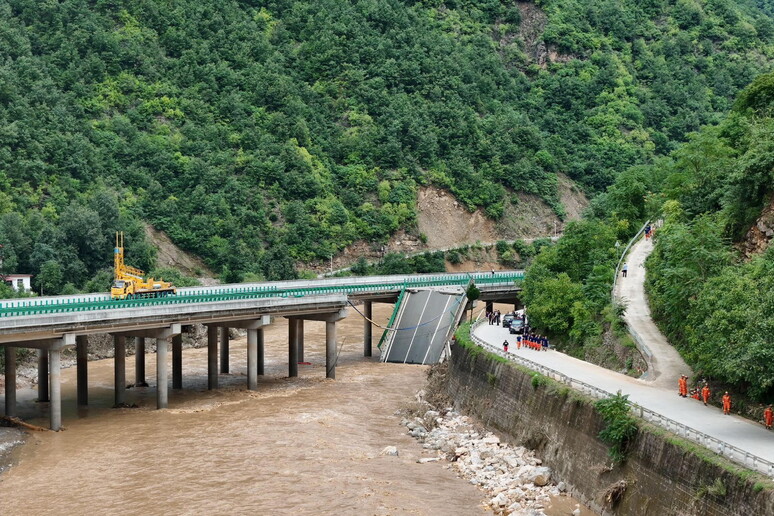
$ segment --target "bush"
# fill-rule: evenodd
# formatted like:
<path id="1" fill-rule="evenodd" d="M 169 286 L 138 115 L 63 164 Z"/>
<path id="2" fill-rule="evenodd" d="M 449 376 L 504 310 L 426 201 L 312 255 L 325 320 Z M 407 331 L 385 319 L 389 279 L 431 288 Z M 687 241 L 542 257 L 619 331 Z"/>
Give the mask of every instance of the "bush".
<path id="1" fill-rule="evenodd" d="M 599 433 L 599 437 L 610 445 L 609 454 L 613 461 L 619 464 L 625 460 L 629 442 L 636 434 L 638 428 L 635 420 L 630 414 L 628 395 L 623 395 L 619 392 L 610 398 L 597 401 L 595 405 L 607 426 Z"/>

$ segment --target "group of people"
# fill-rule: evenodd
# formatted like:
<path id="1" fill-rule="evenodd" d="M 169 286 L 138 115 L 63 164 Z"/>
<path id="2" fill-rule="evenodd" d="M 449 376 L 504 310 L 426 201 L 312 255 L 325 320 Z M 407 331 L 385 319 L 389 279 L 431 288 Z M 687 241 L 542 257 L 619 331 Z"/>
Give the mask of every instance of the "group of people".
<path id="1" fill-rule="evenodd" d="M 548 338 L 540 335 L 532 334 L 526 334 L 523 336 L 517 334 L 516 341 L 516 346 L 519 350 L 523 345 L 526 349 L 530 349 L 538 351 L 546 351 L 551 346 Z M 506 339 L 503 343 L 503 350 L 508 353 L 509 344 Z"/>
<path id="2" fill-rule="evenodd" d="M 645 226 L 645 236 L 646 240 L 650 239 L 655 233 L 655 228 L 649 224 Z"/>
<path id="3" fill-rule="evenodd" d="M 494 311 L 490 311 L 486 312 L 486 316 L 489 322 L 489 325 L 499 325 L 501 320 L 501 314 L 499 310 L 492 310 Z"/>
<path id="4" fill-rule="evenodd" d="M 690 397 L 697 400 L 703 401 L 704 405 L 707 406 L 711 395 L 710 388 L 705 380 L 701 388 L 697 386 L 689 391 L 687 375 L 682 375 L 678 381 L 678 394 L 685 398 Z M 771 430 L 774 420 L 774 410 L 770 403 L 763 412 L 763 421 L 766 429 Z M 721 399 L 723 411 L 724 415 L 729 415 L 731 410 L 732 402 L 730 395 L 726 390 Z"/>

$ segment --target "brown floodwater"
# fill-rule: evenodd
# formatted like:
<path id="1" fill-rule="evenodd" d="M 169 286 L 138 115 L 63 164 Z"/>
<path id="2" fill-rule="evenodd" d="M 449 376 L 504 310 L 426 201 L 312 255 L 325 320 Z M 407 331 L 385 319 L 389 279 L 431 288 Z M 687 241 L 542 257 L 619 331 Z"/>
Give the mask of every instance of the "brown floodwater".
<path id="1" fill-rule="evenodd" d="M 155 411 L 155 355 L 147 355 L 148 387 L 128 389 L 126 399 L 139 408 L 112 409 L 113 360 L 89 362 L 89 409 L 76 410 L 75 367 L 62 372 L 63 416 L 65 431 L 34 433 L 18 455 L 18 464 L 0 476 L 0 515 L 88 514 L 231 514 L 249 509 L 257 514 L 475 515 L 488 513 L 483 503 L 487 495 L 439 463 L 417 464 L 418 457 L 435 456 L 407 434 L 396 411 L 410 403 L 425 381 L 426 367 L 382 363 L 362 356 L 362 319 L 354 312 L 338 326 L 340 353 L 335 380 L 325 380 L 324 323 L 305 322 L 305 360 L 312 365 L 299 365 L 299 378 L 287 379 L 287 324 L 282 318 L 265 330 L 266 375 L 259 378 L 259 390 L 247 392 L 245 339 L 232 340 L 230 351 L 231 374 L 219 376 L 220 389 L 207 391 L 206 349 L 184 350 L 183 391 L 169 390 L 169 410 Z M 33 423 L 46 425 L 46 404 L 35 405 L 33 389 L 19 389 L 19 414 Z M 576 506 L 574 499 L 561 497 L 550 514 L 568 514 Z M 375 319 L 386 323 L 391 306 L 374 305 Z M 400 456 L 379 456 L 381 449 L 394 444 Z M 127 380 L 133 381 L 132 357 L 127 360 Z"/>

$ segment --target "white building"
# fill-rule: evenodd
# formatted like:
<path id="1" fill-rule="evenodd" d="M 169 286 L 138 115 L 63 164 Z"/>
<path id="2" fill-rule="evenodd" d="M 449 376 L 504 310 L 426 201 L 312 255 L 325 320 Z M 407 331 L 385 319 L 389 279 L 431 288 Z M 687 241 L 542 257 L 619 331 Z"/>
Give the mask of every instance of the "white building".
<path id="1" fill-rule="evenodd" d="M 31 279 L 32 275 L 24 274 L 11 274 L 4 276 L 4 280 L 7 285 L 11 286 L 14 290 L 19 291 L 29 292 L 31 289 Z"/>

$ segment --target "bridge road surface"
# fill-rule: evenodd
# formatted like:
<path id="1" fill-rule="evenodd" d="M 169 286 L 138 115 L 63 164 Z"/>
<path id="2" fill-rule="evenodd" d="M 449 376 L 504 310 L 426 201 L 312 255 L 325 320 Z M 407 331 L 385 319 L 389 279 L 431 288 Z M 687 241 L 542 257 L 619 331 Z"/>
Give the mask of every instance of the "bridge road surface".
<path id="1" fill-rule="evenodd" d="M 614 394 L 619 390 L 624 394 L 629 396 L 629 400 L 666 417 L 707 434 L 767 460 L 774 461 L 774 431 L 767 431 L 762 425 L 734 415 L 725 416 L 719 408 L 711 406 L 705 407 L 702 402 L 691 398 L 678 397 L 676 380 L 673 388 L 658 387 L 651 382 L 646 382 L 589 363 L 569 356 L 556 350 L 536 351 L 526 348 L 516 349 L 516 335 L 510 335 L 508 329 L 493 325 L 484 324 L 475 329 L 475 335 L 495 348 L 502 350 L 503 339 L 509 342 L 509 355 L 517 355 L 560 372 L 572 378 L 597 387 Z"/>

